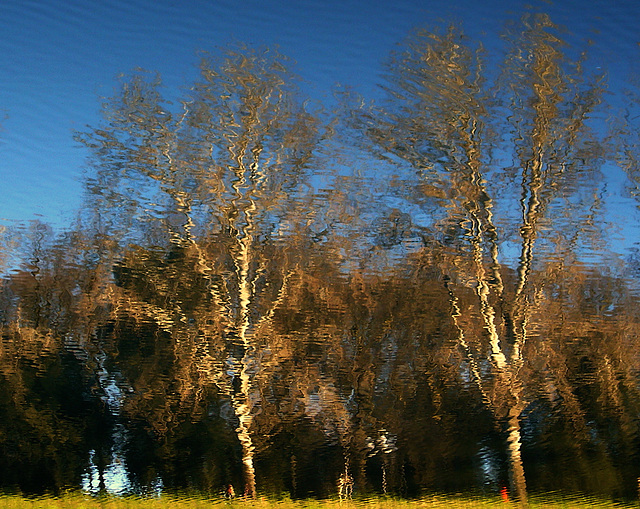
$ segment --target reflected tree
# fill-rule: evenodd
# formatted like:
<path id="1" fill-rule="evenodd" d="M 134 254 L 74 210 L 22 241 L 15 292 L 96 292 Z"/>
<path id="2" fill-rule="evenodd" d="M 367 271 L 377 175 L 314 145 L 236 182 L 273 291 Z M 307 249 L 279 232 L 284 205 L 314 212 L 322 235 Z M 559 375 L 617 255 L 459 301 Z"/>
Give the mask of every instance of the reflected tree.
<path id="1" fill-rule="evenodd" d="M 599 81 L 585 81 L 580 63 L 572 64 L 561 51 L 562 43 L 552 22 L 544 14 L 525 15 L 520 29 L 507 35 L 512 49 L 505 59 L 503 76 L 489 76 L 481 48 L 473 49 L 456 27 L 442 34 L 419 30 L 389 64 L 388 107 L 384 110 L 354 110 L 354 124 L 368 137 L 377 156 L 407 166 L 419 177 L 416 184 L 422 191 L 421 203 L 439 204 L 430 221 L 443 248 L 441 264 L 451 307 L 451 319 L 456 331 L 458 349 L 465 354 L 470 380 L 504 429 L 512 492 L 525 504 L 527 493 L 522 457 L 522 416 L 528 402 L 525 390 L 527 346 L 537 327 L 533 320 L 542 283 L 535 280 L 536 254 L 545 250 L 545 231 L 569 228 L 557 208 L 568 204 L 567 196 L 579 197 L 590 185 L 589 176 L 597 173 L 602 154 L 589 127 L 589 115 L 599 103 L 602 90 Z M 578 200 L 573 212 L 577 215 L 584 202 Z M 475 305 L 469 301 L 470 292 L 475 295 Z M 519 208 L 520 219 L 512 213 Z"/>
<path id="2" fill-rule="evenodd" d="M 105 433 L 110 424 L 110 418 L 104 410 L 101 399 L 102 394 L 86 356 L 76 345 L 79 314 L 77 288 L 87 271 L 71 263 L 69 251 L 73 246 L 65 235 L 56 236 L 48 225 L 35 221 L 13 235 L 21 237 L 20 247 L 26 259 L 25 263 L 9 272 L 0 282 L 0 383 L 3 395 L 0 402 L 1 421 L 0 434 L 2 485 L 6 488 L 30 494 L 61 490 L 76 487 L 85 467 L 89 451 L 109 446 Z"/>
<path id="3" fill-rule="evenodd" d="M 160 95 L 158 80 L 137 75 L 123 85 L 122 92 L 106 105 L 107 126 L 78 137 L 96 154 L 96 173 L 88 181 L 92 209 L 101 223 L 107 224 L 111 236 L 150 247 L 151 238 L 171 257 L 189 257 L 188 272 L 170 273 L 165 261 L 156 275 L 140 273 L 148 292 L 163 294 L 179 291 L 171 286 L 198 277 L 201 300 L 198 311 L 187 309 L 188 301 L 172 302 L 170 311 L 165 304 L 153 307 L 148 304 L 149 296 L 129 295 L 130 309 L 171 330 L 173 341 L 179 341 L 175 328 L 184 329 L 183 323 L 196 322 L 199 336 L 196 355 L 190 361 L 199 378 L 192 391 L 206 382 L 215 384 L 230 400 L 243 453 L 245 494 L 255 496 L 254 442 L 250 428 L 262 402 L 257 383 L 268 365 L 268 344 L 256 334 L 268 326 L 274 311 L 285 297 L 296 271 L 295 253 L 276 247 L 288 234 L 283 228 L 287 215 L 295 214 L 294 194 L 312 161 L 321 137 L 319 121 L 305 110 L 283 58 L 275 53 L 246 50 L 227 53 L 218 61 L 206 56 L 201 64 L 201 78 L 184 101 L 180 113 L 172 114 Z M 162 279 L 168 277 L 169 288 Z"/>
<path id="4" fill-rule="evenodd" d="M 638 125 L 640 101 L 640 83 L 636 75 L 632 75 L 629 83 L 625 92 L 625 101 L 619 114 L 609 117 L 610 131 L 610 139 L 615 148 L 618 162 L 627 175 L 628 179 L 628 189 L 630 193 L 636 200 L 640 200 L 640 141 L 638 133 Z"/>

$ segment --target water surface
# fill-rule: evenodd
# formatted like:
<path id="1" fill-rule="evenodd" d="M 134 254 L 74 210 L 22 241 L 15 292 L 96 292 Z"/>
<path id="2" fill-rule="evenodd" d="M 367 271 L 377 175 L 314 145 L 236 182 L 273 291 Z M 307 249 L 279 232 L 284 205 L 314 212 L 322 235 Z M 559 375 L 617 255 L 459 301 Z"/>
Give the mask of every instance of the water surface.
<path id="1" fill-rule="evenodd" d="M 106 4 L 94 10 L 70 3 L 63 11 L 47 3 L 7 7 L 3 58 L 12 72 L 2 99 L 5 110 L 0 295 L 0 490 L 28 494 L 82 490 L 91 494 L 285 495 L 293 498 L 389 495 L 408 498 L 446 492 L 520 499 L 554 493 L 618 500 L 637 499 L 640 317 L 638 310 L 638 170 L 637 7 L 623 3 L 605 10 L 599 3 L 502 7 L 459 4 L 429 9 L 407 1 L 392 8 L 310 3 L 295 7 L 221 4 L 183 9 L 171 4 Z"/>

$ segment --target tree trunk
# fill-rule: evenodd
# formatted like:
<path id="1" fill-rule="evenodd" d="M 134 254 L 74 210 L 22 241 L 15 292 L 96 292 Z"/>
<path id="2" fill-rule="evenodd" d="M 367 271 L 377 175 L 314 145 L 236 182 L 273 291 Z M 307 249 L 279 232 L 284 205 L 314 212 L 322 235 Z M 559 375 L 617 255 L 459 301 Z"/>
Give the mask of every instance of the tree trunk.
<path id="1" fill-rule="evenodd" d="M 239 429 L 238 434 L 242 447 L 242 459 L 244 483 L 244 496 L 250 498 L 255 498 L 256 494 L 256 482 L 255 469 L 253 461 L 254 457 L 254 447 L 252 443 L 251 437 L 248 432 L 244 432 Z"/>
<path id="2" fill-rule="evenodd" d="M 522 505 L 527 505 L 528 501 L 525 474 L 521 454 L 521 430 L 519 414 L 509 416 L 507 434 L 507 448 L 509 464 L 509 470 L 510 490 L 516 500 Z"/>

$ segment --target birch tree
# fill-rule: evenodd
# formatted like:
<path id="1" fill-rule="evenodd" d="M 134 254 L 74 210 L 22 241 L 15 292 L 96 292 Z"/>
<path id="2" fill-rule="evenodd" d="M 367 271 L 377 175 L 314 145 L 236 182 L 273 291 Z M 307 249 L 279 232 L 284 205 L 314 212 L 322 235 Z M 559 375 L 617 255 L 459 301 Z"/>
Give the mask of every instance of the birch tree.
<path id="1" fill-rule="evenodd" d="M 512 493 L 524 504 L 528 498 L 522 456 L 521 418 L 527 403 L 523 373 L 527 343 L 535 327 L 530 318 L 537 305 L 537 288 L 533 277 L 536 254 L 544 248 L 544 232 L 564 226 L 553 207 L 566 193 L 577 197 L 586 185 L 585 175 L 597 173 L 600 153 L 589 128 L 588 117 L 599 102 L 602 89 L 598 81 L 586 82 L 580 63 L 573 64 L 561 51 L 562 42 L 555 34 L 556 28 L 546 15 L 525 15 L 519 28 L 507 37 L 511 48 L 505 60 L 503 77 L 488 75 L 482 46 L 472 48 L 460 30 L 454 27 L 442 34 L 419 30 L 389 64 L 388 105 L 383 109 L 357 109 L 353 116 L 355 125 L 368 137 L 377 156 L 409 168 L 417 177 L 414 181 L 423 195 L 422 202 L 432 204 L 430 229 L 440 241 L 445 254 L 441 262 L 458 347 L 466 356 L 469 374 L 484 402 L 504 429 Z M 475 293 L 476 311 L 463 306 L 459 293 L 467 287 Z M 481 337 L 473 335 L 475 315 L 480 319 Z M 518 253 L 510 264 L 505 252 Z M 506 279 L 511 267 L 515 269 L 515 277 Z M 411 200 L 413 189 L 405 195 Z M 512 212 L 519 209 L 519 218 Z"/>
<path id="2" fill-rule="evenodd" d="M 94 152 L 96 171 L 86 182 L 99 216 L 106 217 L 117 238 L 143 245 L 155 244 L 170 252 L 185 254 L 195 261 L 194 269 L 206 283 L 210 308 L 190 317 L 201 326 L 199 354 L 193 359 L 200 377 L 199 384 L 214 383 L 230 399 L 236 421 L 236 433 L 242 448 L 245 494 L 254 497 L 256 489 L 252 424 L 261 402 L 256 380 L 267 363 L 268 345 L 256 340 L 256 330 L 266 326 L 274 310 L 285 297 L 296 270 L 294 258 L 283 251 L 275 259 L 265 246 L 287 237 L 284 217 L 296 210 L 295 191 L 313 159 L 321 134 L 318 120 L 306 110 L 284 58 L 274 52 L 243 49 L 215 58 L 207 55 L 202 59 L 200 78 L 176 109 L 162 98 L 159 79 L 138 74 L 123 84 L 121 93 L 106 105 L 107 126 L 79 136 Z M 180 302 L 171 313 L 147 306 L 143 311 L 175 332 L 174 326 L 188 314 Z M 216 350 L 226 358 L 211 357 Z"/>

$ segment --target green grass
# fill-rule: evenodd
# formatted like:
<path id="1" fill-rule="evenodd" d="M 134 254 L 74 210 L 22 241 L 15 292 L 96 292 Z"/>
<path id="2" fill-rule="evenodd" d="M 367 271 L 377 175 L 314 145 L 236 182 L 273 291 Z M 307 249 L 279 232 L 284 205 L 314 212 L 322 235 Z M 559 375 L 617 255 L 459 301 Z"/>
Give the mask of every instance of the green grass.
<path id="1" fill-rule="evenodd" d="M 167 495 L 158 498 L 120 497 L 92 497 L 87 495 L 74 493 L 59 497 L 35 498 L 26 498 L 18 496 L 0 496 L 0 508 L 23 509 L 152 509 L 168 508 L 201 509 L 207 508 L 230 509 L 358 509 L 366 508 L 381 509 L 416 509 L 420 508 L 449 509 L 493 508 L 502 509 L 519 506 L 514 503 L 506 503 L 498 497 L 488 498 L 471 498 L 460 496 L 431 496 L 416 500 L 401 500 L 390 498 L 370 498 L 342 502 L 338 500 L 308 500 L 296 501 L 261 498 L 248 501 L 238 499 L 230 501 L 222 499 L 210 499 L 199 497 L 179 497 Z M 549 496 L 542 498 L 531 498 L 529 508 L 574 509 L 601 508 L 601 509 L 638 507 L 637 503 L 632 505 L 582 498 L 555 498 Z"/>

